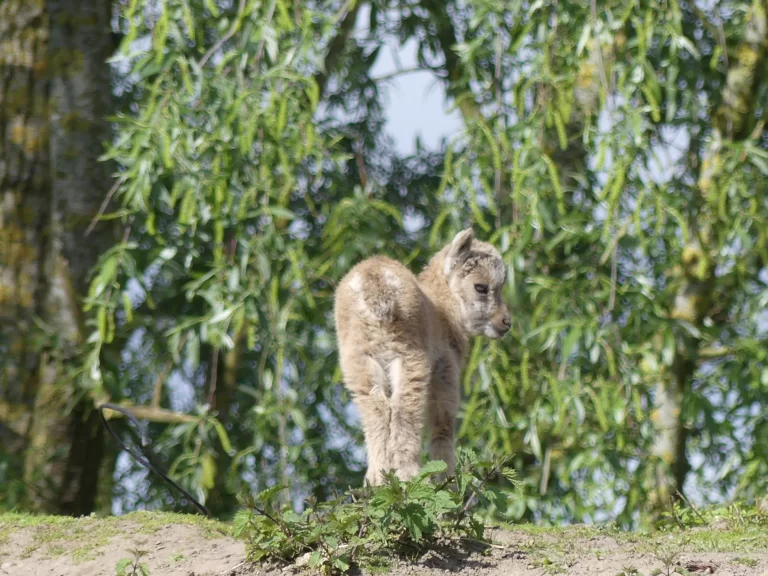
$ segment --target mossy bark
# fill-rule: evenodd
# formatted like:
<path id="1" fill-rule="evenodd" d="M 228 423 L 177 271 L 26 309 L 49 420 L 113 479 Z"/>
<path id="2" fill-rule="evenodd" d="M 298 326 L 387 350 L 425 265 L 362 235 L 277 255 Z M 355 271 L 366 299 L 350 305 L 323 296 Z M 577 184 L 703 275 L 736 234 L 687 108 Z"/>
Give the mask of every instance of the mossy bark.
<path id="1" fill-rule="evenodd" d="M 96 213 L 109 186 L 109 167 L 97 160 L 110 133 L 105 118 L 110 109 L 109 57 L 111 48 L 109 3 L 66 0 L 7 0 L 0 5 L 0 310 L 0 401 L 22 406 L 28 411 L 19 471 L 29 489 L 30 507 L 55 513 L 86 514 L 92 511 L 103 446 L 102 431 L 96 415 L 74 392 L 72 382 L 66 378 L 66 367 L 84 336 L 80 305 L 88 283 L 87 274 L 112 236 L 106 227 L 98 226 L 87 240 L 83 234 Z"/>

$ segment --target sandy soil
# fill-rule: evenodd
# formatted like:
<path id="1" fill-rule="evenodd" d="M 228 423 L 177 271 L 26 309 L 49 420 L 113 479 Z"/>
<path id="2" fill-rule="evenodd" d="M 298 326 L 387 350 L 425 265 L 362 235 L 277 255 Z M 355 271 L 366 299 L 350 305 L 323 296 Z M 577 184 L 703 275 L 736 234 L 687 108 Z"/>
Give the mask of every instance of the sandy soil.
<path id="1" fill-rule="evenodd" d="M 622 576 L 649 576 L 657 569 L 663 574 L 679 574 L 731 576 L 768 576 L 768 533 L 750 532 L 735 536 L 727 531 L 691 532 L 676 536 L 638 537 L 604 533 L 600 531 L 576 528 L 556 532 L 530 530 L 508 531 L 495 529 L 489 533 L 495 543 L 495 547 L 483 549 L 475 544 L 456 545 L 428 553 L 414 561 L 393 560 L 386 573 L 396 576 L 456 574 L 462 576 L 533 576 L 557 574 Z M 17 522 L 7 516 L 0 517 L 0 576 L 112 576 L 120 559 L 133 557 L 133 549 L 147 551 L 143 558 L 151 576 L 258 576 L 297 575 L 311 572 L 294 566 L 282 567 L 253 566 L 246 563 L 244 544 L 228 536 L 226 526 L 192 517 L 187 518 L 171 515 L 134 514 L 120 519 L 64 519 L 48 522 L 37 522 L 21 516 Z M 369 574 L 365 569 L 356 574 Z"/>

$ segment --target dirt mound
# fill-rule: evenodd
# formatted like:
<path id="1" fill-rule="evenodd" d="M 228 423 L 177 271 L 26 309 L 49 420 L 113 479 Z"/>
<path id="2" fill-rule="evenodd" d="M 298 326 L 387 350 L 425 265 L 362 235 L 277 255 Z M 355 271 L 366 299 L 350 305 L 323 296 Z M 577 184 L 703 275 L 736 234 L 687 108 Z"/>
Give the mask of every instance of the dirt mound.
<path id="1" fill-rule="evenodd" d="M 491 547 L 468 541 L 434 550 L 410 561 L 394 560 L 385 572 L 394 576 L 458 574 L 464 576 L 533 576 L 553 574 L 624 576 L 649 576 L 657 570 L 666 575 L 679 574 L 731 576 L 768 576 L 768 530 L 722 527 L 690 530 L 667 535 L 643 536 L 585 527 L 573 527 L 565 529 L 516 528 L 512 530 L 494 529 L 488 532 L 494 543 Z M 0 516 L 0 576 L 113 576 L 121 559 L 135 559 L 138 550 L 150 576 L 271 576 L 311 572 L 300 568 L 255 566 L 245 563 L 245 544 L 232 538 L 228 525 L 192 516 L 158 513 L 135 513 L 119 518 L 68 518 L 9 515 Z"/>
<path id="2" fill-rule="evenodd" d="M 150 576 L 172 575 L 179 576 L 226 574 L 227 570 L 242 564 L 245 554 L 244 543 L 231 538 L 228 526 L 193 516 L 150 513 L 135 513 L 119 518 L 66 518 L 5 515 L 0 517 L 0 576 L 114 576 L 119 562 L 123 559 L 135 559 L 142 552 L 139 562 L 146 564 Z"/>

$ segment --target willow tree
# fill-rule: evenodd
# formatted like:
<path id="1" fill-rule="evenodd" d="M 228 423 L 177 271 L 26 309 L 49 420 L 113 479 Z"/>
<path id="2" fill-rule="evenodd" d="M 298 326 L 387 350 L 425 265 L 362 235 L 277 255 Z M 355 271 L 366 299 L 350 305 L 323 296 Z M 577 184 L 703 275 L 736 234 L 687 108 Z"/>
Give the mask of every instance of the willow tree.
<path id="1" fill-rule="evenodd" d="M 0 127 L 0 377 L 0 442 L 4 465 L 0 470 L 0 481 L 12 488 L 3 494 L 12 506 L 18 499 L 34 508 L 72 514 L 87 514 L 93 509 L 102 455 L 102 433 L 91 403 L 82 401 L 68 370 L 87 336 L 81 301 L 88 288 L 88 273 L 111 238 L 108 227 L 97 225 L 86 239 L 84 235 L 96 217 L 109 183 L 109 166 L 98 160 L 110 132 L 105 116 L 111 111 L 110 77 L 107 59 L 111 53 L 110 8 L 107 3 L 11 0 L 0 5 Z"/>
<path id="2" fill-rule="evenodd" d="M 503 342 L 475 344 L 466 374 L 459 443 L 481 449 L 515 454 L 525 494 L 507 510 L 492 511 L 510 521 L 614 518 L 625 525 L 656 517 L 680 492 L 698 500 L 761 494 L 768 476 L 766 329 L 766 147 L 761 120 L 765 103 L 765 5 L 726 0 L 703 8 L 674 0 L 588 3 L 478 0 L 412 2 L 137 0 L 122 5 L 118 21 L 125 39 L 115 59 L 118 133 L 105 158 L 118 166 L 113 208 L 104 215 L 121 228 L 123 241 L 102 254 L 85 299 L 86 338 L 75 390 L 90 402 L 119 401 L 150 423 L 171 473 L 222 516 L 236 508 L 235 493 L 286 482 L 297 507 L 308 493 L 320 498 L 363 479 L 362 439 L 339 378 L 330 312 L 334 284 L 360 257 L 383 251 L 417 268 L 458 230 L 471 223 L 477 235 L 500 246 L 508 266 L 514 326 Z M 404 157 L 386 135 L 383 98 L 387 80 L 370 72 L 382 48 L 395 41 L 416 43 L 419 69 L 444 85 L 447 102 L 459 109 L 465 125 L 444 147 Z M 170 504 L 166 489 L 149 476 L 128 494 L 118 480 L 111 495 L 123 506 Z M 115 475 L 137 472 L 121 462 Z M 421 226 L 405 228 L 405 215 Z"/>

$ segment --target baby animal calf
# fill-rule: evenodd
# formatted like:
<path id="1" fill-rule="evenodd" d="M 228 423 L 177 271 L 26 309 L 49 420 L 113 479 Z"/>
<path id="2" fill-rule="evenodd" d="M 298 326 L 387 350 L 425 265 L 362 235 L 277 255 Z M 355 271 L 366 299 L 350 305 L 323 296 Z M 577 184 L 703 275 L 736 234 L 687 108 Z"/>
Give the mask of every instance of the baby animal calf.
<path id="1" fill-rule="evenodd" d="M 430 459 L 446 461 L 448 475 L 454 474 L 455 458 L 454 434 L 460 391 L 460 376 L 466 362 L 469 339 L 477 334 L 499 339 L 509 330 L 511 323 L 507 306 L 502 301 L 502 292 L 506 279 L 506 270 L 499 252 L 492 245 L 474 238 L 472 230 L 468 229 L 456 235 L 452 242 L 435 255 L 418 277 L 397 261 L 381 256 L 371 257 L 354 266 L 338 285 L 335 297 L 335 319 L 341 368 L 345 384 L 351 392 L 360 413 L 364 431 L 368 460 L 366 479 L 372 485 L 382 484 L 384 471 L 393 470 L 400 479 L 409 479 L 419 471 L 423 424 L 427 414 L 431 436 Z"/>

